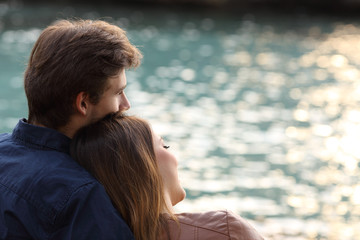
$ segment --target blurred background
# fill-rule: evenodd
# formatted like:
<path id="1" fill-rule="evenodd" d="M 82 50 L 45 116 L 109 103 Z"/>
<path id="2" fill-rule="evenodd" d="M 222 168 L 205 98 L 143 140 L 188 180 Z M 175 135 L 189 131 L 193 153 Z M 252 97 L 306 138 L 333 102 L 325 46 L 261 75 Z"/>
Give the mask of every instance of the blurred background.
<path id="1" fill-rule="evenodd" d="M 70 18 L 103 19 L 126 29 L 130 39 L 144 54 L 143 64 L 136 71 L 127 71 L 128 85 L 126 92 L 132 104 L 131 113 L 148 119 L 178 157 L 180 178 L 188 197 L 176 206 L 177 211 L 203 211 L 217 209 L 229 209 L 248 219 L 267 239 L 339 239 L 346 240 L 360 239 L 360 80 L 360 36 L 359 1 L 353 0 L 342 1 L 220 0 L 166 1 L 109 1 L 17 1 L 0 1 L 0 132 L 10 132 L 20 118 L 27 117 L 27 104 L 23 89 L 23 73 L 32 47 L 42 29 L 57 19 Z"/>

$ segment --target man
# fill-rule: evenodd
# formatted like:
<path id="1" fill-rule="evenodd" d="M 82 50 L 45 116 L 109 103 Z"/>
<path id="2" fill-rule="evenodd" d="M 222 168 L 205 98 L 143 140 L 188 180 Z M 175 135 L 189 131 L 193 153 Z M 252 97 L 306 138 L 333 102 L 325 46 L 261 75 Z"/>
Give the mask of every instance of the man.
<path id="1" fill-rule="evenodd" d="M 129 109 L 130 105 L 124 91 L 126 84 L 125 69 L 139 66 L 142 55 L 137 48 L 130 43 L 122 29 L 102 21 L 68 21 L 62 20 L 51 25 L 42 32 L 33 48 L 25 74 L 24 82 L 29 111 L 28 120 L 21 119 L 11 134 L 0 134 L 0 239 L 133 239 L 132 233 L 112 204 L 101 184 L 69 157 L 69 144 L 71 139 L 80 128 L 101 119 L 108 114 Z"/>

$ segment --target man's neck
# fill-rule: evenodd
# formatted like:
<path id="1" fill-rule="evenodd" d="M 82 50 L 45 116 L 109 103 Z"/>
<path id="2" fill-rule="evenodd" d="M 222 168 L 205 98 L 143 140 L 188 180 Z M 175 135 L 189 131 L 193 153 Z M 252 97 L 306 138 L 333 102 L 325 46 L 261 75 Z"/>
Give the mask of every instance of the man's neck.
<path id="1" fill-rule="evenodd" d="M 58 131 L 70 138 L 72 139 L 74 136 L 78 129 L 76 129 L 76 130 L 67 125 L 63 127 L 58 128 L 60 129 L 55 129 Z"/>
<path id="2" fill-rule="evenodd" d="M 36 126 L 48 128 L 48 127 L 40 123 L 39 123 L 32 121 L 27 121 L 28 124 L 35 125 Z"/>
<path id="3" fill-rule="evenodd" d="M 61 133 L 70 138 L 73 138 L 76 132 L 80 127 L 70 126 L 72 125 L 68 124 L 55 130 Z M 49 128 L 47 126 L 37 122 L 33 121 L 28 121 L 29 124 L 41 127 Z"/>

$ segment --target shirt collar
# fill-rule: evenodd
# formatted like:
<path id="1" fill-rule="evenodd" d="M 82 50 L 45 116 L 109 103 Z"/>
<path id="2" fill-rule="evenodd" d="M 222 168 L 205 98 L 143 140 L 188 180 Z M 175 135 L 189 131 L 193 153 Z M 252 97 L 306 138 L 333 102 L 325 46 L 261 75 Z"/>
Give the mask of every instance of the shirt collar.
<path id="1" fill-rule="evenodd" d="M 26 119 L 21 119 L 18 123 L 14 129 L 12 134 L 13 138 L 18 139 L 28 144 L 36 145 L 41 148 L 46 148 L 55 150 L 67 153 L 69 153 L 69 148 L 71 139 L 63 134 L 53 129 L 34 125 L 27 123 Z"/>

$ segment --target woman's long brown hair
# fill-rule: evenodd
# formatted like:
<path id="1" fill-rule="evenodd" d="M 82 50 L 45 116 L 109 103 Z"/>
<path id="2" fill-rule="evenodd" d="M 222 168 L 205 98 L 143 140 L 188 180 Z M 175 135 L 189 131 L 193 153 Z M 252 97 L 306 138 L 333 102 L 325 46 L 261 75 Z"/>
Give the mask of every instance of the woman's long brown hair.
<path id="1" fill-rule="evenodd" d="M 103 184 L 114 205 L 132 230 L 136 240 L 146 240 L 159 239 L 166 227 L 166 217 L 161 213 L 167 208 L 165 202 L 163 192 L 163 185 L 156 161 L 152 137 L 152 129 L 146 121 L 136 117 L 119 115 L 113 115 L 101 121 L 86 127 L 80 130 L 73 139 L 71 147 L 71 154 L 73 158 Z M 169 213 L 171 217 L 175 218 L 173 214 Z"/>

